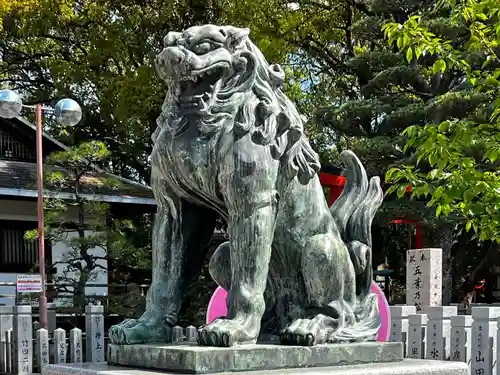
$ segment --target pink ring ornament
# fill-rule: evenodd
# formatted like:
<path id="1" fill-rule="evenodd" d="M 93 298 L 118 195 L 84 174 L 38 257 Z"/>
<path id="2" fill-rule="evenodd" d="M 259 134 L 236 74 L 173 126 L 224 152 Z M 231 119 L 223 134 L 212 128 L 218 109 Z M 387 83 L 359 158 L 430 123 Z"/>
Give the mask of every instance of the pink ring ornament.
<path id="1" fill-rule="evenodd" d="M 379 311 L 381 319 L 381 326 L 378 333 L 377 341 L 388 341 L 390 333 L 391 318 L 389 306 L 385 295 L 376 282 L 372 282 L 371 287 L 371 292 L 377 294 L 378 299 Z M 206 323 L 208 324 L 217 318 L 226 316 L 227 312 L 227 308 L 226 301 L 228 293 L 222 288 L 218 287 L 213 294 L 209 302 L 207 310 Z"/>

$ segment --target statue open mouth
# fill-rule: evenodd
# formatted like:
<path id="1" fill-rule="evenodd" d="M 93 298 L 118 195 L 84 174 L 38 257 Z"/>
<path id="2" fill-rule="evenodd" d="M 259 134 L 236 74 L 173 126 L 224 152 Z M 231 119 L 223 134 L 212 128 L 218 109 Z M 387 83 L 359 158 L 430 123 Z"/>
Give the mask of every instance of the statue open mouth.
<path id="1" fill-rule="evenodd" d="M 193 70 L 190 74 L 183 77 L 179 83 L 179 106 L 185 110 L 198 110 L 202 111 L 207 110 L 211 99 L 215 96 L 213 95 L 220 90 L 223 84 L 223 79 L 227 72 L 228 65 L 224 63 L 215 63 L 206 68 L 198 70 Z"/>

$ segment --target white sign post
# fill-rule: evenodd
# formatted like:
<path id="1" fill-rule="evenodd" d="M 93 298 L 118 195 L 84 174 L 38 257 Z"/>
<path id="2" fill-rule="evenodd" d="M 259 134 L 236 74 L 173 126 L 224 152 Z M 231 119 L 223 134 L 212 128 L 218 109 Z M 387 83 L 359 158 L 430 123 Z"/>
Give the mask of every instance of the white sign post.
<path id="1" fill-rule="evenodd" d="M 42 284 L 41 275 L 33 274 L 31 275 L 17 275 L 16 282 L 16 289 L 17 293 L 40 293 L 42 290 Z"/>

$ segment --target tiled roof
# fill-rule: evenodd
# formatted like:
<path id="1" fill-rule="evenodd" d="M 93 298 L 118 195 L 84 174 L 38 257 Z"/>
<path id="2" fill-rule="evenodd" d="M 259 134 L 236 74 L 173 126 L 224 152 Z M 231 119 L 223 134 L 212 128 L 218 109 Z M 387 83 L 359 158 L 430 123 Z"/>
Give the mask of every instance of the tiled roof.
<path id="1" fill-rule="evenodd" d="M 81 193 L 96 196 L 97 200 L 107 196 L 103 200 L 120 202 L 155 204 L 151 188 L 147 186 L 109 173 L 94 166 L 94 172 L 86 175 L 81 179 L 82 185 Z M 21 161 L 5 159 L 0 159 L 0 196 L 14 195 L 36 197 L 36 164 L 29 161 Z M 20 117 L 10 119 L 0 118 L 0 126 L 17 130 L 29 142 L 35 147 L 34 142 L 36 129 L 35 125 Z M 74 180 L 71 182 L 71 173 L 67 170 L 51 166 L 44 165 L 44 175 L 48 176 L 51 171 L 60 171 L 67 183 L 65 187 L 60 184 L 45 185 L 45 189 L 53 192 L 70 194 L 74 193 Z M 56 151 L 65 151 L 69 148 L 44 132 L 43 137 L 43 146 L 44 154 Z"/>

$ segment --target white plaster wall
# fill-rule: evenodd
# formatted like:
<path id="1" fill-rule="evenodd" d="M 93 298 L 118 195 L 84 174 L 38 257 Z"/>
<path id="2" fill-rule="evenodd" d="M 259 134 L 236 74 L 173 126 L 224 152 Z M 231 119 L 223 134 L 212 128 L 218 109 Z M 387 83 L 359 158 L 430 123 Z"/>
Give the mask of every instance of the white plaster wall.
<path id="1" fill-rule="evenodd" d="M 26 201 L 8 200 L 4 200 L 0 199 L 0 220 L 8 220 L 31 221 L 37 221 L 37 206 L 35 201 Z M 74 207 L 69 207 L 67 213 L 68 220 L 77 221 L 78 215 L 78 210 Z M 88 217 L 85 219 L 89 219 Z"/>
<path id="2" fill-rule="evenodd" d="M 15 305 L 15 294 L 16 290 L 15 285 L 11 286 L 7 286 L 1 285 L 3 283 L 15 283 L 17 274 L 15 273 L 0 273 L 0 300 L 0 305 Z"/>
<path id="3" fill-rule="evenodd" d="M 8 200 L 0 200 L 0 220 L 37 221 L 37 215 L 36 202 Z M 15 284 L 17 275 L 16 271 L 11 273 L 0 273 L 0 305 L 13 305 L 15 302 L 15 286 L 2 286 L 2 283 L 10 282 Z M 63 242 L 52 244 L 52 258 L 53 262 L 63 261 L 71 253 L 71 249 Z M 108 284 L 107 260 L 100 260 L 97 262 L 107 270 L 99 269 L 95 271 L 87 285 L 96 284 Z M 86 288 L 86 295 L 108 296 L 108 287 L 92 287 L 90 286 Z M 89 252 L 96 256 L 105 256 L 104 249 L 99 248 L 97 249 L 91 249 Z M 57 272 L 55 276 L 63 274 L 64 264 L 57 265 Z M 69 298 L 64 298 L 55 300 L 57 305 L 61 305 L 70 300 Z M 77 233 L 70 233 L 71 236 Z M 6 297 L 8 295 L 13 297 Z"/>

